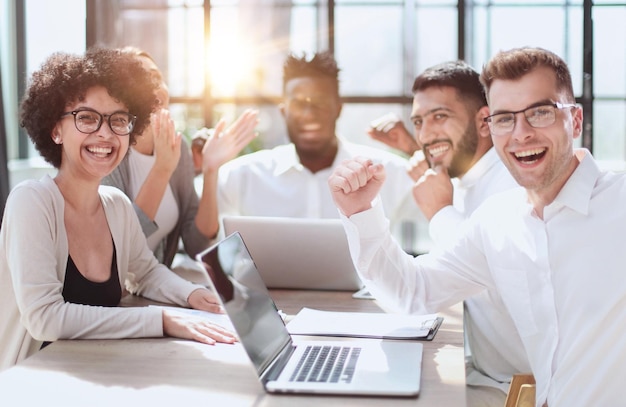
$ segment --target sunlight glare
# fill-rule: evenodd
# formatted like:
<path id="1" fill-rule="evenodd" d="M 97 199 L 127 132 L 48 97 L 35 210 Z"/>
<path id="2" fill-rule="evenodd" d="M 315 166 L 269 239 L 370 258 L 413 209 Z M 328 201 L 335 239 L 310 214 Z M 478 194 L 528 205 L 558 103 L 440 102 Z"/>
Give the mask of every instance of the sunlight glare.
<path id="1" fill-rule="evenodd" d="M 209 46 L 207 66 L 209 70 L 211 84 L 214 94 L 235 96 L 244 85 L 254 86 L 254 80 L 255 60 L 253 51 L 251 46 L 240 41 L 235 35 L 231 36 L 225 36 L 218 39 L 212 39 Z"/>

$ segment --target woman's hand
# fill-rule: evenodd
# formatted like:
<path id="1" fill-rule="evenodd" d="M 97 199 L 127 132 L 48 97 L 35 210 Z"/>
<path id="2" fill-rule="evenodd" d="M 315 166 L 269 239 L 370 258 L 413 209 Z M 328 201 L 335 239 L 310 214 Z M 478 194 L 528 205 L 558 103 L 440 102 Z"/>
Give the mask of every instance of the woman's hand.
<path id="1" fill-rule="evenodd" d="M 177 167 L 180 158 L 181 150 L 182 135 L 176 132 L 173 121 L 170 117 L 168 109 L 160 109 L 151 115 L 151 123 L 150 123 L 154 141 L 155 167 L 164 173 L 168 175 L 168 179 Z"/>
<path id="2" fill-rule="evenodd" d="M 219 300 L 213 292 L 205 288 L 200 288 L 193 291 L 189 296 L 187 300 L 191 308 L 205 311 L 215 313 L 224 313 Z"/>
<path id="3" fill-rule="evenodd" d="M 232 343 L 237 342 L 237 338 L 235 334 L 219 325 L 213 323 L 199 317 L 195 317 L 173 311 L 162 310 L 163 330 L 164 334 L 168 336 L 185 339 L 190 339 L 199 342 L 212 345 L 218 342 L 223 343 Z"/>
<path id="4" fill-rule="evenodd" d="M 217 123 L 214 133 L 208 137 L 202 150 L 202 172 L 217 171 L 221 165 L 237 156 L 242 149 L 250 143 L 256 136 L 255 128 L 258 122 L 258 111 L 254 110 L 246 110 L 233 124 L 226 128 L 226 122 L 222 119 Z"/>

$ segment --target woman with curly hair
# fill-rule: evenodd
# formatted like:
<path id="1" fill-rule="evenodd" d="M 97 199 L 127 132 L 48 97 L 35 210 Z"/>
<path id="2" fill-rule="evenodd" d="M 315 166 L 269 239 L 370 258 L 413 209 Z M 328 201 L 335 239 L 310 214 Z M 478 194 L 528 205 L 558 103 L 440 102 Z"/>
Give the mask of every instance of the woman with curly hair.
<path id="1" fill-rule="evenodd" d="M 250 110 L 243 113 L 238 120 L 226 129 L 224 120 L 219 123 L 215 135 L 204 149 L 201 161 L 203 186 L 200 198 L 194 187 L 194 170 L 190 148 L 180 133 L 177 133 L 169 113 L 169 92 L 161 71 L 148 53 L 135 47 L 125 47 L 121 51 L 137 58 L 159 86 L 156 95 L 160 105 L 152 114 L 150 124 L 131 147 L 128 155 L 112 173 L 103 179 L 103 184 L 115 186 L 123 191 L 131 199 L 149 246 L 159 261 L 171 268 L 181 242 L 185 255 L 181 259 L 194 259 L 196 255 L 213 243 L 219 228 L 216 192 L 218 171 L 221 165 L 235 156 L 256 136 L 254 129 L 257 122 L 257 112 Z M 187 261 L 182 267 L 174 262 L 174 268 L 186 268 L 196 263 Z"/>
<path id="2" fill-rule="evenodd" d="M 32 77 L 21 106 L 21 122 L 40 154 L 58 170 L 55 177 L 24 181 L 12 190 L 7 201 L 0 236 L 0 306 L 3 311 L 0 317 L 0 369 L 10 366 L 35 352 L 48 342 L 60 339 L 90 339 L 171 336 L 208 343 L 236 341 L 234 335 L 217 325 L 192 319 L 155 307 L 117 308 L 125 291 L 163 302 L 220 313 L 218 301 L 210 290 L 181 279 L 158 262 L 148 247 L 132 205 L 126 196 L 116 188 L 100 185 L 102 179 L 113 171 L 126 155 L 135 138 L 149 123 L 149 115 L 157 104 L 154 83 L 136 59 L 119 51 L 106 49 L 91 49 L 81 56 L 59 53 L 52 55 Z"/>

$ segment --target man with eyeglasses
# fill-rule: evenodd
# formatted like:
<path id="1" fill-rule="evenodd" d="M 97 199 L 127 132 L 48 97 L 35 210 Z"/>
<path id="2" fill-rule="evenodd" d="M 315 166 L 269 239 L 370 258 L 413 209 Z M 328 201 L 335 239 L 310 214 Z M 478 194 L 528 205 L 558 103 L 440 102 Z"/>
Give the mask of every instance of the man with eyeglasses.
<path id="1" fill-rule="evenodd" d="M 623 340 L 623 328 L 626 324 L 626 285 L 623 280 L 626 257 L 622 237 L 626 224 L 626 212 L 620 208 L 626 199 L 626 175 L 601 171 L 589 151 L 574 148 L 574 139 L 581 135 L 583 127 L 582 109 L 575 104 L 570 73 L 564 61 L 554 53 L 538 48 L 522 48 L 498 53 L 485 65 L 480 79 L 485 88 L 491 116 L 486 118 L 497 154 L 520 186 L 489 198 L 475 211 L 453 242 L 426 255 L 415 258 L 405 256 L 390 238 L 385 217 L 375 198 L 385 179 L 385 169 L 362 157 L 338 168 L 328 180 L 333 196 L 341 212 L 354 260 L 365 283 L 377 297 L 410 305 L 413 309 L 433 312 L 487 289 L 497 289 L 520 334 L 536 383 L 536 406 L 614 406 L 623 404 L 623 378 L 626 373 L 626 344 Z"/>
<path id="2" fill-rule="evenodd" d="M 284 101 L 278 106 L 285 121 L 289 143 L 242 156 L 225 164 L 220 170 L 218 181 L 218 206 L 221 215 L 265 216 L 307 218 L 338 218 L 338 213 L 327 186 L 327 180 L 332 170 L 344 160 L 365 154 L 384 164 L 391 177 L 381 191 L 383 203 L 395 226 L 408 219 L 413 222 L 418 216 L 423 219 L 411 197 L 412 180 L 406 173 L 407 161 L 398 155 L 373 147 L 353 143 L 336 134 L 336 123 L 343 107 L 339 94 L 339 69 L 333 56 L 327 52 L 315 53 L 310 59 L 290 54 L 283 64 L 283 85 Z"/>
<path id="3" fill-rule="evenodd" d="M 484 120 L 489 114 L 484 91 L 477 72 L 464 61 L 448 61 L 428 68 L 415 78 L 412 89 L 414 95 L 411 118 L 414 128 L 413 144 L 407 140 L 412 137 L 401 123 L 388 130 L 396 132 L 395 136 L 387 136 L 384 129 L 370 129 L 372 137 L 393 146 L 422 146 L 417 152 L 404 151 L 412 156 L 410 174 L 417 183 L 413 191 L 414 198 L 429 222 L 429 234 L 435 244 L 444 245 L 455 238 L 462 224 L 484 200 L 493 195 L 518 186 L 499 158 L 493 146 L 488 125 Z M 512 375 L 530 370 L 520 337 L 496 290 L 486 290 L 464 301 L 464 321 L 466 361 L 467 407 L 503 407 Z M 411 312 L 410 308 L 397 311 Z M 438 171 L 426 171 L 432 167 Z"/>
<path id="4" fill-rule="evenodd" d="M 576 104 L 554 102 L 550 101 L 541 101 L 534 105 L 518 111 L 497 113 L 490 115 L 483 120 L 488 123 L 492 134 L 499 136 L 506 135 L 512 132 L 515 126 L 516 115 L 521 112 L 530 126 L 536 128 L 542 128 L 550 126 L 556 121 L 557 109 L 575 108 Z"/>

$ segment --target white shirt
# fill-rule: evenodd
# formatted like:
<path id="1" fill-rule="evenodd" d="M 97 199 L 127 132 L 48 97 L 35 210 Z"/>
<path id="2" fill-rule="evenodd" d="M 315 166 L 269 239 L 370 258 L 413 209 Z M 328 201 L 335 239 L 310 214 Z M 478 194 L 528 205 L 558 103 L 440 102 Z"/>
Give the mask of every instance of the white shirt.
<path id="1" fill-rule="evenodd" d="M 339 138 L 338 152 L 331 167 L 313 173 L 301 164 L 293 144 L 281 145 L 272 149 L 264 150 L 242 156 L 223 165 L 219 171 L 218 184 L 218 206 L 220 215 L 268 216 L 308 218 L 338 218 L 339 214 L 330 193 L 328 186 L 328 179 L 334 168 L 344 160 L 358 156 L 370 158 L 385 165 L 387 177 L 381 193 L 383 205 L 391 220 L 394 230 L 400 230 L 403 222 L 420 223 L 426 231 L 426 221 L 413 200 L 412 191 L 413 182 L 407 173 L 407 160 L 399 156 L 381 149 L 351 143 Z"/>
<path id="2" fill-rule="evenodd" d="M 486 290 L 465 300 L 464 329 L 469 350 L 467 354 L 467 385 L 482 385 L 499 388 L 506 393 L 513 373 L 530 372 L 530 367 L 518 332 L 497 291 L 493 290 Z M 484 200 L 493 195 L 519 186 L 515 181 L 498 156 L 493 147 L 465 174 L 455 182 L 453 205 L 443 208 L 432 218 L 429 226 L 430 234 L 435 244 L 443 245 L 455 240 L 462 224 Z"/>
<path id="3" fill-rule="evenodd" d="M 626 229 L 626 175 L 601 172 L 591 154 L 580 149 L 575 153 L 580 163 L 554 201 L 544 208 L 544 220 L 536 216 L 523 188 L 518 188 L 491 197 L 472 214 L 457 242 L 440 251 L 415 258 L 405 255 L 390 237 L 387 220 L 379 206 L 343 219 L 353 257 L 363 280 L 377 297 L 398 298 L 402 306 L 413 311 L 434 312 L 475 294 L 485 287 L 498 289 L 520 333 L 537 383 L 537 407 L 547 401 L 549 406 L 616 406 L 624 404 L 624 378 L 626 374 L 626 342 L 623 335 L 626 322 L 626 253 L 623 236 Z"/>

